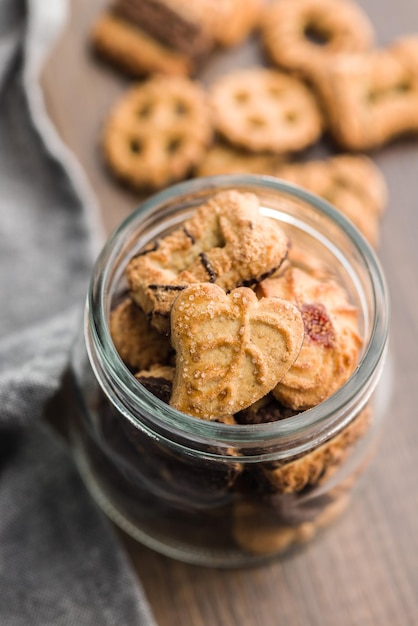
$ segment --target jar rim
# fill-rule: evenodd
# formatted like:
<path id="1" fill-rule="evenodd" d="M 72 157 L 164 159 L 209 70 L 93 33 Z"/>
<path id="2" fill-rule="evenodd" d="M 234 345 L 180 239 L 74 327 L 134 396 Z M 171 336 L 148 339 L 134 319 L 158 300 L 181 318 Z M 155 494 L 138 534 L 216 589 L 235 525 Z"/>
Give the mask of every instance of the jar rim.
<path id="1" fill-rule="evenodd" d="M 295 436 L 303 434 L 303 439 L 309 439 L 320 424 L 329 424 L 330 418 L 341 427 L 341 416 L 350 406 L 355 405 L 359 388 L 365 386 L 365 381 L 373 381 L 381 367 L 387 343 L 389 324 L 389 306 L 387 285 L 380 263 L 374 250 L 349 219 L 325 200 L 294 184 L 271 176 L 246 174 L 229 174 L 192 179 L 173 185 L 147 198 L 120 225 L 109 238 L 97 259 L 87 299 L 86 316 L 86 328 L 90 329 L 91 339 L 98 356 L 115 384 L 113 388 L 120 389 L 117 400 L 111 398 L 123 415 L 139 427 L 139 422 L 134 413 L 121 399 L 121 395 L 129 399 L 129 407 L 136 406 L 168 428 L 203 442 L 215 440 L 227 443 L 264 443 L 275 440 L 294 440 Z M 370 277 L 373 301 L 373 316 L 368 343 L 356 369 L 344 385 L 328 398 L 319 404 L 294 416 L 273 422 L 247 425 L 229 425 L 196 418 L 178 411 L 152 394 L 139 383 L 123 363 L 111 339 L 105 308 L 106 295 L 110 276 L 110 269 L 118 254 L 118 248 L 132 229 L 155 207 L 181 196 L 190 196 L 199 192 L 212 192 L 240 187 L 252 187 L 255 193 L 265 191 L 284 193 L 292 198 L 306 202 L 328 218 L 347 235 L 365 266 Z M 90 361 L 105 392 L 96 366 L 89 341 L 86 337 Z M 369 397 L 373 389 L 369 389 Z"/>

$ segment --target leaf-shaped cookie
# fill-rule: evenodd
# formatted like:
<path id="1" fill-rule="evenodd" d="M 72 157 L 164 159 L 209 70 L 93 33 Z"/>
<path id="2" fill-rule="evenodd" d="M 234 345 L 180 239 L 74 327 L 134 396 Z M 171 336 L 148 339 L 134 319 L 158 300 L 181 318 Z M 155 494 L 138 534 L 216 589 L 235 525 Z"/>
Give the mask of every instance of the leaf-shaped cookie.
<path id="1" fill-rule="evenodd" d="M 273 389 L 286 373 L 297 357 L 303 342 L 304 328 L 300 312 L 293 304 L 277 298 L 263 298 L 259 301 L 251 289 L 244 287 L 238 288 L 226 294 L 222 288 L 210 283 L 199 283 L 189 287 L 180 293 L 174 303 L 171 314 L 172 344 L 176 351 L 176 370 L 170 404 L 180 411 L 204 419 L 213 420 L 226 415 L 231 415 L 249 406 Z"/>

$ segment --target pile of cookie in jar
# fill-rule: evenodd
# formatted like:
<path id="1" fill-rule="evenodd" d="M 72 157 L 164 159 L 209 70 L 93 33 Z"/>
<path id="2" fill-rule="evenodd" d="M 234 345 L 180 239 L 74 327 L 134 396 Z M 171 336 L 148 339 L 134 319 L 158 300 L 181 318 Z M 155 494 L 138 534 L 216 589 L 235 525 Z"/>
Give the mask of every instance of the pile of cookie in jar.
<path id="1" fill-rule="evenodd" d="M 372 245 L 378 245 L 380 220 L 387 200 L 386 186 L 381 172 L 366 154 L 400 135 L 418 131 L 418 37 L 405 37 L 382 49 L 376 49 L 372 24 L 360 6 L 349 0 L 194 0 L 118 0 L 93 24 L 92 41 L 96 50 L 116 67 L 138 79 L 113 108 L 103 130 L 102 142 L 105 161 L 115 178 L 144 194 L 190 177 L 229 173 L 269 174 L 300 185 L 326 199 L 351 219 Z M 111 337 L 123 361 L 149 390 L 184 413 L 230 423 L 252 423 L 275 420 L 312 407 L 327 398 L 346 381 L 357 365 L 362 345 L 356 312 L 343 288 L 312 265 L 305 272 L 283 233 L 272 228 L 271 221 L 260 215 L 257 199 L 249 194 L 223 192 L 201 207 L 186 224 L 131 260 L 126 270 L 129 294 L 111 313 Z M 246 407 L 231 387 L 224 401 L 209 402 L 210 374 L 220 376 L 212 355 L 220 355 L 233 336 L 241 348 L 253 325 L 266 327 L 276 319 L 274 337 L 267 331 L 267 344 L 277 351 L 266 376 L 256 354 L 252 355 L 254 375 L 238 383 L 248 388 Z M 266 64 L 229 71 L 206 87 L 199 79 L 199 70 L 224 48 L 238 46 L 251 36 L 257 38 Z M 238 319 L 246 319 L 245 325 L 230 327 L 228 337 L 215 332 L 218 344 L 213 347 L 207 334 L 197 346 L 199 333 L 190 327 L 198 322 L 207 327 L 212 308 L 224 326 L 234 310 Z M 327 136 L 336 152 L 324 160 L 304 160 L 303 152 Z M 208 354 L 208 362 L 196 367 L 195 353 Z M 308 377 L 306 363 L 316 363 Z M 273 310 L 279 300 L 283 303 L 279 311 Z M 239 240 L 240 256 L 233 250 Z M 267 347 L 257 346 L 265 356 Z"/>

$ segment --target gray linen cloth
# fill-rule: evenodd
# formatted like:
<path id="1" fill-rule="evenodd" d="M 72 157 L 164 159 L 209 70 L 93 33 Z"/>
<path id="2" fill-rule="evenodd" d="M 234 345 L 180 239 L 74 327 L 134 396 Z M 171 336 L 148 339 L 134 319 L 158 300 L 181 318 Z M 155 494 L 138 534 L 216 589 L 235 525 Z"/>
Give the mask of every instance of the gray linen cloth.
<path id="1" fill-rule="evenodd" d="M 93 260 L 98 248 L 93 235 L 98 229 L 94 214 L 94 201 L 78 165 L 59 140 L 46 115 L 37 78 L 44 57 L 65 18 L 66 0 L 0 0 L 0 626 L 26 626 L 153 625 L 154 621 L 142 591 L 109 523 L 88 496 L 64 444 L 40 419 L 45 403 L 58 389 L 81 313 Z"/>

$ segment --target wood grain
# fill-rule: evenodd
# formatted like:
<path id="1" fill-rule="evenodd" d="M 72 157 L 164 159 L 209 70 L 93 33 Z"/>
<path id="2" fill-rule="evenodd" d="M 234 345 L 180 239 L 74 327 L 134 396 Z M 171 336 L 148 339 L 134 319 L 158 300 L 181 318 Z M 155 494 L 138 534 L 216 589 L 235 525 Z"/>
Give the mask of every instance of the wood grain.
<path id="1" fill-rule="evenodd" d="M 390 202 L 384 224 L 379 254 L 386 273 L 392 297 L 392 321 L 391 350 L 394 367 L 392 403 L 384 428 L 378 454 L 345 517 L 304 550 L 286 559 L 253 569 L 225 571 L 186 565 L 158 555 L 121 534 L 121 539 L 144 586 L 160 626 L 279 626 L 413 626 L 418 624 L 418 318 L 418 139 L 399 141 L 375 153 L 373 157 L 385 174 L 389 186 Z M 101 162 L 98 138 L 108 110 L 128 83 L 93 57 L 88 46 L 88 32 L 92 21 L 103 5 L 102 0 L 73 0 L 69 24 L 44 70 L 43 85 L 49 113 L 64 141 L 73 150 L 83 167 L 99 201 L 106 230 L 110 231 L 135 207 L 140 197 L 113 184 Z M 404 33 L 418 32 L 418 4 L 409 0 L 383 3 L 379 0 L 361 0 L 361 4 L 373 20 L 381 46 Z M 206 81 L 231 67 L 250 65 L 254 63 L 254 42 L 240 49 L 214 58 L 203 77 Z"/>

